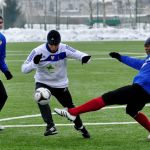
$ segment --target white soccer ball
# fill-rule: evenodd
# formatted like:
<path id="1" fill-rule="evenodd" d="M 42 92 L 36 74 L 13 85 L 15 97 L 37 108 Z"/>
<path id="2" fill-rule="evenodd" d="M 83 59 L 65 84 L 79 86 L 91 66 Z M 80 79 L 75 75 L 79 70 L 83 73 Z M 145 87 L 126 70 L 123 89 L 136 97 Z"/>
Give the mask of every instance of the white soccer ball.
<path id="1" fill-rule="evenodd" d="M 51 92 L 46 88 L 41 87 L 41 88 L 36 89 L 35 93 L 34 94 L 34 98 L 37 104 L 38 103 L 42 105 L 45 105 L 49 103 L 51 95 Z"/>

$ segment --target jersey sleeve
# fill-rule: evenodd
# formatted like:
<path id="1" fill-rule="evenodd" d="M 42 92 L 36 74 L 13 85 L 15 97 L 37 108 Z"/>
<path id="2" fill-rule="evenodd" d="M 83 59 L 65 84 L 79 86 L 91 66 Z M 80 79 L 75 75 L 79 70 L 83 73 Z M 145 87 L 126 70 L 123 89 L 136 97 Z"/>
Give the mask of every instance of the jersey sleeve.
<path id="1" fill-rule="evenodd" d="M 6 53 L 6 41 L 5 37 L 1 35 L 0 38 L 0 68 L 3 73 L 7 71 L 8 69 L 7 65 L 5 61 Z"/>
<path id="2" fill-rule="evenodd" d="M 81 62 L 82 58 L 82 57 L 87 56 L 89 55 L 85 53 L 75 49 L 67 45 L 66 46 L 65 48 L 66 52 L 66 56 L 70 58 L 77 59 L 75 60 L 80 60 Z"/>
<path id="3" fill-rule="evenodd" d="M 121 62 L 137 70 L 140 70 L 142 66 L 145 61 L 146 60 L 143 60 L 131 57 L 127 56 L 121 56 Z"/>
<path id="4" fill-rule="evenodd" d="M 35 56 L 36 55 L 37 55 L 35 50 L 32 50 L 31 52 L 25 61 L 22 65 L 21 69 L 22 73 L 26 73 L 24 74 L 29 73 L 33 70 L 37 68 L 37 66 L 38 65 L 34 64 L 33 59 Z"/>

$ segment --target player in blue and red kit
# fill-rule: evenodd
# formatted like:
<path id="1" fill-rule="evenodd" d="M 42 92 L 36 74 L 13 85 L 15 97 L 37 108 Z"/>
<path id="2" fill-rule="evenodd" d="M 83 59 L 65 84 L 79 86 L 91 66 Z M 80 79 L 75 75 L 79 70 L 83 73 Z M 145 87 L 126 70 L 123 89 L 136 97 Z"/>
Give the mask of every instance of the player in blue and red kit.
<path id="1" fill-rule="evenodd" d="M 100 97 L 95 98 L 91 100 L 84 104 L 74 108 L 65 109 L 61 109 L 55 108 L 56 109 L 54 111 L 58 114 L 67 118 L 70 120 L 74 120 L 75 119 L 77 115 L 87 112 L 94 111 L 98 110 L 106 106 L 116 104 L 127 104 L 126 111 L 126 113 L 130 115 L 133 118 L 146 129 L 150 134 L 150 122 L 148 118 L 146 117 L 144 113 L 140 112 L 143 108 L 145 104 L 150 102 L 150 38 L 148 38 L 145 42 L 144 46 L 147 54 L 147 57 L 143 60 L 127 56 L 119 55 L 121 54 L 115 52 L 111 52 L 109 55 L 113 58 L 117 59 L 121 62 L 137 70 L 139 70 L 139 73 L 134 77 L 133 84 L 119 88 L 113 91 L 104 94 Z M 150 139 L 150 135 L 149 134 L 148 139 Z"/>
<path id="2" fill-rule="evenodd" d="M 5 37 L 1 32 L 0 35 L 0 69 L 4 74 L 6 76 L 7 80 L 10 80 L 12 77 L 12 75 L 8 69 L 8 68 L 5 62 L 6 52 L 6 41 Z M 0 111 L 1 111 L 6 101 L 8 96 L 7 95 L 5 88 L 1 80 L 0 81 Z M 4 28 L 3 27 L 3 17 L 0 16 L 0 29 Z M 0 126 L 0 130 L 4 129 L 2 128 L 4 127 Z"/>

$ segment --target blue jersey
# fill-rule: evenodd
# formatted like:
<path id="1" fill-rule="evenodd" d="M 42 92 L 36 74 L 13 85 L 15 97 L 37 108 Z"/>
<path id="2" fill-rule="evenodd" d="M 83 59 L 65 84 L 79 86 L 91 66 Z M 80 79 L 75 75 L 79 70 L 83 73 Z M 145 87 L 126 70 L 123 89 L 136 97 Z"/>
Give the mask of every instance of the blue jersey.
<path id="1" fill-rule="evenodd" d="M 6 52 L 6 40 L 5 36 L 1 33 L 0 34 L 0 69 L 3 73 L 4 72 L 8 70 L 8 68 L 5 62 Z"/>
<path id="2" fill-rule="evenodd" d="M 139 70 L 138 74 L 134 77 L 133 82 L 134 83 L 136 83 L 143 87 L 143 90 L 144 88 L 146 92 L 147 91 L 150 95 L 150 55 L 149 55 L 143 60 L 139 59 L 126 56 L 121 56 L 121 62 L 137 70 Z"/>

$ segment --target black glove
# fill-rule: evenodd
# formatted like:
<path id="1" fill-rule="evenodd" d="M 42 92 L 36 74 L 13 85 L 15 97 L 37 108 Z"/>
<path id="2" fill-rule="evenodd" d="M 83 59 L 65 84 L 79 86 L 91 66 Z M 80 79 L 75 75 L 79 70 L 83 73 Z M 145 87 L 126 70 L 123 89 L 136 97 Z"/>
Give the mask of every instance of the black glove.
<path id="1" fill-rule="evenodd" d="M 115 52 L 112 52 L 108 54 L 113 58 L 115 58 L 119 60 L 120 62 L 121 60 L 121 55 L 119 53 Z"/>
<path id="2" fill-rule="evenodd" d="M 36 55 L 33 60 L 35 64 L 38 64 L 39 63 L 41 58 L 42 58 L 42 54 L 38 54 L 40 55 Z"/>
<path id="3" fill-rule="evenodd" d="M 7 79 L 8 80 L 12 79 L 13 76 L 12 75 L 10 71 L 6 71 L 5 73 L 4 71 L 4 74 Z"/>
<path id="4" fill-rule="evenodd" d="M 82 64 L 85 63 L 86 63 L 90 60 L 91 56 L 85 56 L 83 57 L 82 58 Z"/>

